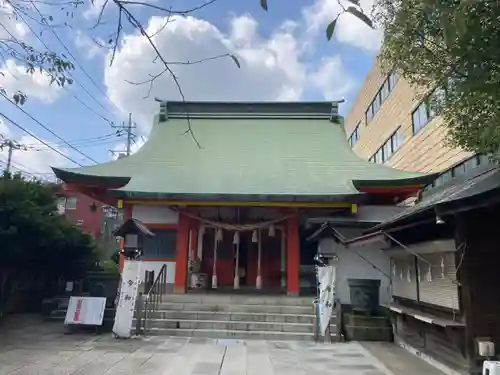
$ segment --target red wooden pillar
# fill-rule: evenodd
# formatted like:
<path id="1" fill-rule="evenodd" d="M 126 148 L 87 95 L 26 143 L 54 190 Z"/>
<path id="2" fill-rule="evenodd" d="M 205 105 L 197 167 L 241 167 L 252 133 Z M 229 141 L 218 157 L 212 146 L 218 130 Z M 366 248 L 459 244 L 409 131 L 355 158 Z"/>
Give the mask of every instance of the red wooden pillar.
<path id="1" fill-rule="evenodd" d="M 287 295 L 292 296 L 297 296 L 299 293 L 299 268 L 300 264 L 299 241 L 299 219 L 297 214 L 287 219 L 286 224 L 286 261 L 287 291 Z"/>
<path id="2" fill-rule="evenodd" d="M 194 252 L 193 253 L 193 260 L 196 260 L 198 256 L 198 240 L 199 222 L 197 221 L 193 221 L 191 225 L 191 246 L 190 251 Z"/>
<path id="3" fill-rule="evenodd" d="M 128 219 L 132 218 L 132 205 L 130 204 L 124 204 L 123 208 L 124 212 L 123 213 L 123 218 L 125 222 Z M 124 239 L 122 239 L 120 243 L 120 247 L 119 268 L 119 273 L 121 274 L 124 264 L 125 257 L 122 251 L 124 248 Z"/>
<path id="4" fill-rule="evenodd" d="M 190 220 L 186 215 L 180 214 L 179 217 L 178 230 L 177 234 L 176 253 L 175 278 L 174 285 L 174 293 L 186 293 L 187 277 L 188 251 Z"/>

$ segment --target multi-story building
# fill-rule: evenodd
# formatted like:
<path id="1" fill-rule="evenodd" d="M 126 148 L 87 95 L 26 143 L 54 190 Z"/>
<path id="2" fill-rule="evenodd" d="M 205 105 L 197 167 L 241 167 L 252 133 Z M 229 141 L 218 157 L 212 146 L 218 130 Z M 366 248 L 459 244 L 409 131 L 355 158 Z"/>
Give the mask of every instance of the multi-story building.
<path id="1" fill-rule="evenodd" d="M 123 215 L 120 211 L 113 207 L 102 203 L 80 192 L 71 190 L 67 191 L 60 184 L 55 187 L 58 199 L 57 204 L 59 213 L 65 216 L 68 220 L 95 239 L 102 252 L 101 256 L 105 259 L 109 259 L 112 254 L 119 249 L 119 244 L 113 234 L 113 231 L 119 227 L 123 220 Z"/>
<path id="2" fill-rule="evenodd" d="M 81 230 L 96 238 L 101 231 L 101 223 L 103 215 L 103 204 L 100 202 L 79 192 L 67 192 L 62 189 L 57 193 L 58 199 L 57 203 L 59 212 L 65 215 L 66 218 L 76 225 L 81 228 Z"/>
<path id="3" fill-rule="evenodd" d="M 445 179 L 456 175 L 487 161 L 471 153 L 455 148 L 448 147 L 445 140 L 446 126 L 441 117 L 437 116 L 431 105 L 429 98 L 440 92 L 429 92 L 413 87 L 404 79 L 394 72 L 387 74 L 383 73 L 377 59 L 372 69 L 368 74 L 346 119 L 345 128 L 350 143 L 356 153 L 360 156 L 376 163 L 384 163 L 392 167 L 409 171 L 428 172 L 441 172 L 448 171 L 440 178 Z"/>

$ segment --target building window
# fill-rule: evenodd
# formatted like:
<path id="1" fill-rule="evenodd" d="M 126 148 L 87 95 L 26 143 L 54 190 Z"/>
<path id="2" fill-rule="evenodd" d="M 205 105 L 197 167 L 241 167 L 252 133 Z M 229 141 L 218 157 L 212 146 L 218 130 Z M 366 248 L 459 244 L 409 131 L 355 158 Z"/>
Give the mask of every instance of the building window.
<path id="1" fill-rule="evenodd" d="M 75 210 L 77 205 L 77 198 L 75 197 L 67 197 L 66 200 L 65 209 L 68 210 Z"/>
<path id="2" fill-rule="evenodd" d="M 390 93 L 395 87 L 399 77 L 396 72 L 391 72 L 387 77 L 377 92 L 375 96 L 370 105 L 365 113 L 366 123 L 370 122 L 380 109 L 385 100 L 387 99 Z"/>
<path id="3" fill-rule="evenodd" d="M 401 147 L 403 143 L 403 139 L 402 135 L 401 128 L 399 128 L 391 135 L 390 139 L 391 143 L 392 153 L 394 153 Z"/>
<path id="4" fill-rule="evenodd" d="M 391 72 L 389 75 L 387 80 L 389 84 L 389 91 L 395 90 L 394 89 L 399 79 L 399 74 L 396 72 Z"/>
<path id="5" fill-rule="evenodd" d="M 372 120 L 374 115 L 373 114 L 373 104 L 370 104 L 370 105 L 365 114 L 366 119 L 366 123 L 368 123 Z"/>
<path id="6" fill-rule="evenodd" d="M 445 92 L 442 88 L 438 88 L 431 93 L 424 101 L 422 101 L 412 114 L 412 124 L 413 134 L 416 134 L 430 122 L 438 113 L 438 109 L 442 104 L 444 100 L 445 96 Z"/>
<path id="7" fill-rule="evenodd" d="M 351 146 L 351 147 L 355 145 L 359 138 L 359 130 L 360 122 L 358 122 L 358 123 L 351 134 L 349 138 L 349 143 Z"/>
<path id="8" fill-rule="evenodd" d="M 143 258 L 160 259 L 166 259 L 175 258 L 175 254 L 177 237 L 177 230 L 173 229 L 160 229 L 154 230 L 153 228 L 152 232 L 156 235 L 153 237 L 145 237 L 143 241 Z"/>
<path id="9" fill-rule="evenodd" d="M 57 206 L 64 209 L 65 210 L 75 210 L 77 205 L 77 198 L 75 197 L 59 197 L 58 199 Z"/>
<path id="10" fill-rule="evenodd" d="M 398 128 L 384 143 L 370 159 L 370 161 L 381 164 L 384 163 L 398 150 L 402 143 L 402 140 L 400 128 Z"/>

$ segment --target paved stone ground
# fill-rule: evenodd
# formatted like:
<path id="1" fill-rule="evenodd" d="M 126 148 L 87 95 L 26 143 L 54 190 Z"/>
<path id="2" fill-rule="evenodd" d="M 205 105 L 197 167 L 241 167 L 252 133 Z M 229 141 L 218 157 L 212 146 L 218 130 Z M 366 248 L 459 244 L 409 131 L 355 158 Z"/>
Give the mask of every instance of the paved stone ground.
<path id="1" fill-rule="evenodd" d="M 136 338 L 128 340 L 116 340 L 109 334 L 98 335 L 77 333 L 65 334 L 60 324 L 42 323 L 37 319 L 11 319 L 8 325 L 0 326 L 0 375 L 129 375 L 133 374 L 144 375 L 289 375 L 324 374 L 347 375 L 394 375 L 371 352 L 358 343 L 326 344 L 319 344 L 304 342 L 282 342 L 219 340 L 195 338 L 161 337 Z"/>

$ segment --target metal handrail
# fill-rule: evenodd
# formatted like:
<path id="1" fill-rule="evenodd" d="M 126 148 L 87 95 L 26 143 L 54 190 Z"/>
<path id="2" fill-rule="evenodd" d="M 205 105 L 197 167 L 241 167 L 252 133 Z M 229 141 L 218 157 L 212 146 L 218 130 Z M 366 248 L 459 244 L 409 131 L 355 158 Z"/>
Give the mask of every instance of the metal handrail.
<path id="1" fill-rule="evenodd" d="M 140 294 L 138 297 L 136 312 L 136 334 L 146 334 L 148 327 L 148 321 L 152 312 L 157 311 L 159 303 L 161 303 L 166 292 L 167 268 L 165 263 L 161 268 L 156 278 L 146 294 Z"/>

